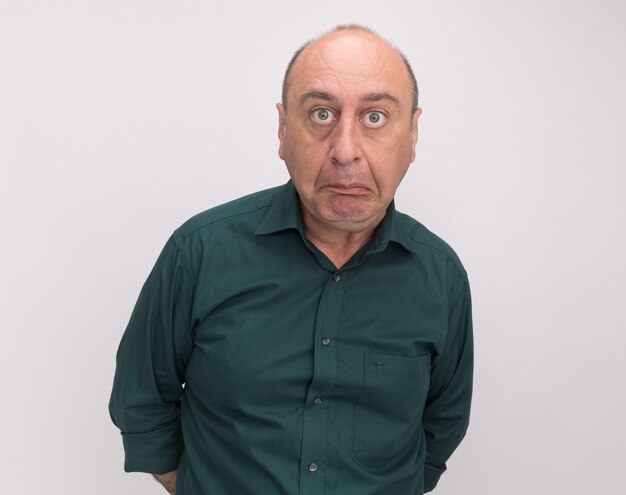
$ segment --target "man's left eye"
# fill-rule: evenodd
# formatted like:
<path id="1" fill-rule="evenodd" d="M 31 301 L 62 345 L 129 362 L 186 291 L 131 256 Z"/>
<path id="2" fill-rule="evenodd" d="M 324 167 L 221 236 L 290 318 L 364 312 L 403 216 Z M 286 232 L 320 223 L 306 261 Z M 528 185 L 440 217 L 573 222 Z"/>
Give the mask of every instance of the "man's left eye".
<path id="1" fill-rule="evenodd" d="M 368 126 L 372 127 L 376 127 L 380 126 L 384 124 L 386 120 L 386 116 L 382 112 L 378 111 L 369 111 L 364 116 L 364 123 Z"/>

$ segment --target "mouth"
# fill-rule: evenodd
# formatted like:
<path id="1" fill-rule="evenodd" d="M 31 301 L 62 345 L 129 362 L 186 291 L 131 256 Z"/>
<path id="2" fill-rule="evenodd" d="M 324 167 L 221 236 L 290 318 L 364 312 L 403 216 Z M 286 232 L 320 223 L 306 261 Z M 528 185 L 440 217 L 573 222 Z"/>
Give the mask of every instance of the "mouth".
<path id="1" fill-rule="evenodd" d="M 325 188 L 331 190 L 337 194 L 348 195 L 355 195 L 353 196 L 370 194 L 372 191 L 366 184 L 358 183 L 343 184 L 337 183 L 333 183 L 325 186 Z"/>

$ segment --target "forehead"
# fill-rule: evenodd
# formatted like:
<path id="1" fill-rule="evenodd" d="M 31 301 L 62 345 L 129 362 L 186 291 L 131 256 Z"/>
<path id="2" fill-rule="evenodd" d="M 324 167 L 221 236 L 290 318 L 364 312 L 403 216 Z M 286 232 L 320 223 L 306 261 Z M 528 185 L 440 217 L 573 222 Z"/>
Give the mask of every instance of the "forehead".
<path id="1" fill-rule="evenodd" d="M 409 75 L 404 62 L 398 52 L 385 42 L 367 32 L 352 31 L 332 33 L 317 40 L 306 47 L 294 64 L 290 76 L 288 99 L 298 98 L 305 93 L 315 91 L 325 92 L 331 94 L 338 99 L 349 100 L 375 93 L 387 93 L 397 97 L 400 102 L 410 105 L 412 90 Z"/>

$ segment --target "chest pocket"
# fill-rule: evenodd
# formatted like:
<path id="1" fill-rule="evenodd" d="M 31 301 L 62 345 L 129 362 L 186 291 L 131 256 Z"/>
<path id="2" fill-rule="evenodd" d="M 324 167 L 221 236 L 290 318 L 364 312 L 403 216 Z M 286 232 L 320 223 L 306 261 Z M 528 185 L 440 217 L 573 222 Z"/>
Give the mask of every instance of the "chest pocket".
<path id="1" fill-rule="evenodd" d="M 430 355 L 414 357 L 366 353 L 364 357 L 364 371 L 362 391 L 354 407 L 353 424 L 354 429 L 353 446 L 354 455 L 362 464 L 371 469 L 383 469 L 403 460 L 410 451 L 417 452 L 421 436 L 421 418 L 429 386 L 430 364 Z"/>

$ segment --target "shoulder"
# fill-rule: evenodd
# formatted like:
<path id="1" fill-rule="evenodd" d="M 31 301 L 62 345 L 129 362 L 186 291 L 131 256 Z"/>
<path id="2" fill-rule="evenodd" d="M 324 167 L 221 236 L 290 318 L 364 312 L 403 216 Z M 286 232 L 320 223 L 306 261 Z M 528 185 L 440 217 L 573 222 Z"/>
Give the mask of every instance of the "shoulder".
<path id="1" fill-rule="evenodd" d="M 254 227 L 259 218 L 263 216 L 272 203 L 281 186 L 279 186 L 250 194 L 245 196 L 214 207 L 204 211 L 192 217 L 175 230 L 174 236 L 178 243 L 182 243 L 188 238 L 198 234 L 202 234 L 226 224 L 239 223 L 243 225 L 249 223 L 251 228 Z"/>
<path id="2" fill-rule="evenodd" d="M 457 254 L 449 244 L 431 231 L 420 222 L 408 215 L 400 212 L 396 212 L 396 219 L 399 228 L 403 233 L 408 246 L 412 251 L 423 254 L 427 254 L 436 258 L 452 267 L 460 276 L 463 280 L 467 280 L 467 274 Z"/>

